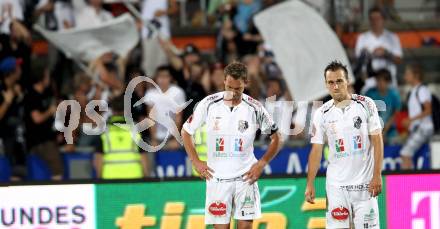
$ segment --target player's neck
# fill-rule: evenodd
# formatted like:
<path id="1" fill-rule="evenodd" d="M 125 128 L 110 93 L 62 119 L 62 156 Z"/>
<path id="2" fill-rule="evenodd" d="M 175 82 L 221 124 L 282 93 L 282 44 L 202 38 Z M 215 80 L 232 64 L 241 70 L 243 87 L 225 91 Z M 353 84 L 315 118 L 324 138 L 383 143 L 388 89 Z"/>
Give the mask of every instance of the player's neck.
<path id="1" fill-rule="evenodd" d="M 351 102 L 351 95 L 347 93 L 345 97 L 343 98 L 334 98 L 334 105 L 339 108 L 344 108 L 348 106 Z"/>
<path id="2" fill-rule="evenodd" d="M 224 100 L 225 105 L 229 106 L 230 107 L 234 107 L 240 104 L 241 100 L 242 99 L 232 99 L 230 100 Z"/>

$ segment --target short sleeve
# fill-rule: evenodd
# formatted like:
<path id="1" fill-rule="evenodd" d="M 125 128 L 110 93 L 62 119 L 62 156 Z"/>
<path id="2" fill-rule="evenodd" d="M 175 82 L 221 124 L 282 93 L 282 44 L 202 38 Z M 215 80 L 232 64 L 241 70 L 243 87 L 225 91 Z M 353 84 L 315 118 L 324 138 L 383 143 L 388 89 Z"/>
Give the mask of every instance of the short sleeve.
<path id="1" fill-rule="evenodd" d="M 376 105 L 373 100 L 367 97 L 365 101 L 367 106 L 368 113 L 367 122 L 368 131 L 370 134 L 378 130 L 381 130 L 382 128 L 381 120 L 378 114 L 378 111 Z"/>
<path id="2" fill-rule="evenodd" d="M 419 90 L 417 91 L 416 91 L 418 98 L 422 105 L 423 104 L 427 102 L 431 102 L 431 92 L 429 90 L 426 86 L 421 86 Z"/>
<path id="3" fill-rule="evenodd" d="M 259 126 L 262 133 L 271 135 L 277 131 L 278 131 L 278 127 L 269 113 L 263 106 L 259 106 L 258 108 L 257 117 L 257 123 Z"/>
<path id="4" fill-rule="evenodd" d="M 181 105 L 185 103 L 186 97 L 185 93 L 184 92 L 180 87 L 176 86 L 174 87 L 176 87 L 176 91 L 175 100 L 178 105 Z"/>
<path id="5" fill-rule="evenodd" d="M 207 115 L 208 102 L 206 98 L 197 104 L 192 115 L 186 121 L 183 126 L 183 129 L 191 135 L 193 135 L 198 128 L 202 126 L 206 119 Z"/>
<path id="6" fill-rule="evenodd" d="M 392 34 L 392 43 L 391 45 L 392 49 L 390 50 L 393 55 L 395 56 L 402 57 L 403 55 L 401 44 L 399 38 L 396 34 Z"/>
<path id="7" fill-rule="evenodd" d="M 154 94 L 153 89 L 149 89 L 151 90 L 147 90 L 146 95 L 145 93 L 144 101 L 148 106 L 152 106 L 154 105 L 155 93 Z"/>
<path id="8" fill-rule="evenodd" d="M 324 135 L 323 120 L 322 113 L 321 109 L 319 109 L 314 112 L 312 124 L 311 141 L 312 144 L 324 144 Z"/>

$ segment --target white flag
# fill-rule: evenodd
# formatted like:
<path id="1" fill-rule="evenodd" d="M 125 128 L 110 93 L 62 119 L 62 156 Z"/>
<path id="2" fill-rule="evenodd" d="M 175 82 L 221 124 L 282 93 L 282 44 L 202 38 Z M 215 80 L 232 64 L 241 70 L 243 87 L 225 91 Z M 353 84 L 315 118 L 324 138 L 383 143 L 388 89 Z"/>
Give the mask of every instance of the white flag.
<path id="1" fill-rule="evenodd" d="M 271 47 L 274 53 L 276 62 L 280 66 L 287 84 L 288 88 L 295 100 L 300 101 L 312 101 L 328 94 L 325 85 L 323 70 L 333 60 L 338 60 L 347 65 L 348 67 L 350 82 L 353 82 L 352 71 L 345 50 L 336 35 L 323 18 L 312 8 L 300 1 L 293 0 L 278 4 L 263 11 L 254 17 L 254 21 L 264 39 Z"/>
<path id="2" fill-rule="evenodd" d="M 116 18 L 103 23 L 102 25 L 96 27 L 80 28 L 76 29 L 76 28 L 60 31 L 50 31 L 38 26 L 35 27 L 41 34 L 58 48 L 61 50 L 70 58 L 87 62 L 92 61 L 99 57 L 103 54 L 110 51 L 116 53 L 121 56 L 126 56 L 130 50 L 134 48 L 139 41 L 140 36 L 136 26 L 134 18 L 127 13 Z"/>

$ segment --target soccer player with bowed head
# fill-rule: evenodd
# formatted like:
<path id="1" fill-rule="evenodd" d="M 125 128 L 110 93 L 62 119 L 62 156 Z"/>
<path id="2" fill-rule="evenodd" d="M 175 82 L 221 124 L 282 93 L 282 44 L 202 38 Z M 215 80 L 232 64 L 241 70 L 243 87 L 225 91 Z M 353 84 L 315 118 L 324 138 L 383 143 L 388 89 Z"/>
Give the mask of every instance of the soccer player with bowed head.
<path id="1" fill-rule="evenodd" d="M 247 80 L 247 68 L 243 63 L 233 62 L 224 69 L 225 80 L 224 78 L 225 91 L 205 97 L 196 107 L 192 115 L 183 126 L 182 135 L 185 149 L 193 165 L 202 178 L 206 179 L 206 190 L 205 223 L 214 225 L 216 229 L 226 229 L 230 227 L 231 216 L 238 221 L 237 225 L 239 229 L 252 229 L 253 220 L 261 217 L 261 208 L 259 191 L 257 181 L 265 167 L 278 151 L 280 140 L 277 126 L 261 103 L 249 96 L 243 93 Z M 207 132 L 207 143 L 208 147 L 207 162 L 201 161 L 197 155 L 192 138 L 193 133 L 206 122 Z M 270 134 L 271 140 L 266 152 L 259 160 L 255 159 L 253 144 L 258 127 L 262 133 Z"/>

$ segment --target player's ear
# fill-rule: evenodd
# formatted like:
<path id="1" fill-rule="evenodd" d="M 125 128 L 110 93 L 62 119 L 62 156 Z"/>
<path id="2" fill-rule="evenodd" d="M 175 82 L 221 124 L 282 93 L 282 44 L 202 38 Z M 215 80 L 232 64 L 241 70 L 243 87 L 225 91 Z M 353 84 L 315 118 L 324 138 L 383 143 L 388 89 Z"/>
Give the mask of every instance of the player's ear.
<path id="1" fill-rule="evenodd" d="M 244 79 L 244 85 L 247 86 L 250 81 L 248 79 Z"/>

